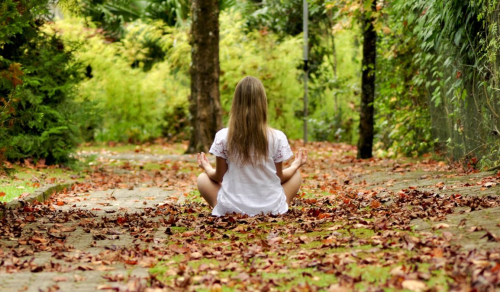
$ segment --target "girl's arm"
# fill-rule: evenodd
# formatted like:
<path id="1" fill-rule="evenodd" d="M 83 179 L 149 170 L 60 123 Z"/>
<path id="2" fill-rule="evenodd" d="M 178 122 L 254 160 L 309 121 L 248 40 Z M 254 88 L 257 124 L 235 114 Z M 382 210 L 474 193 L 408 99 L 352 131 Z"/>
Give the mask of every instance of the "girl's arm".
<path id="1" fill-rule="evenodd" d="M 307 159 L 307 150 L 299 150 L 299 151 L 296 156 L 294 162 L 287 168 L 283 170 L 282 162 L 276 163 L 275 162 L 278 177 L 280 178 L 282 184 L 288 181 L 295 173 L 300 167 L 306 163 Z"/>
<path id="2" fill-rule="evenodd" d="M 213 168 L 209 162 L 204 152 L 200 153 L 198 153 L 198 163 L 200 167 L 204 169 L 210 179 L 219 183 L 221 183 L 224 175 L 226 172 L 228 168 L 227 163 L 225 159 L 217 156 L 216 159 L 216 168 Z"/>

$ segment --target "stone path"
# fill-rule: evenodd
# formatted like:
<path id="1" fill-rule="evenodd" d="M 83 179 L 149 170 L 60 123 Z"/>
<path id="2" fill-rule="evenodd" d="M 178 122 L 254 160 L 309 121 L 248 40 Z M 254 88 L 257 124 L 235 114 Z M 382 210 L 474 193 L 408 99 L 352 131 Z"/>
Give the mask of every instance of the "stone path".
<path id="1" fill-rule="evenodd" d="M 167 239 L 166 229 L 160 224 L 152 224 L 164 219 L 151 216 L 151 210 L 165 203 L 182 203 L 184 198 L 162 188 L 137 187 L 133 189 L 110 189 L 105 191 L 79 192 L 65 196 L 62 204 L 54 203 L 51 218 L 39 217 L 24 223 L 21 236 L 0 239 L 0 254 L 15 250 L 18 256 L 10 261 L 27 260 L 29 268 L 16 273 L 0 273 L 0 292 L 28 291 L 32 292 L 45 291 L 95 291 L 99 290 L 118 291 L 134 290 L 137 285 L 144 285 L 147 278 L 149 268 L 163 258 L 140 257 L 136 263 L 131 253 L 129 265 L 120 251 L 136 246 L 142 250 L 159 246 L 165 247 Z M 455 176 L 445 173 L 433 173 L 408 170 L 396 171 L 391 175 L 387 175 L 387 169 L 374 171 L 348 179 L 355 183 L 367 181 L 367 189 L 373 188 L 386 189 L 387 193 L 395 193 L 402 189 L 411 187 L 447 195 L 459 193 L 480 196 L 500 194 L 498 185 L 486 188 L 481 185 L 465 186 L 471 179 L 477 180 L 492 174 L 482 173 L 469 176 Z M 474 212 L 464 209 L 462 213 L 450 215 L 445 223 L 450 225 L 447 231 L 457 234 L 463 234 L 462 240 L 465 248 L 478 247 L 477 233 L 464 232 L 465 228 L 482 227 L 500 236 L 500 227 L 497 222 L 500 215 L 500 207 Z M 152 161 L 175 160 L 194 161 L 196 156 L 162 155 L 124 153 L 102 155 L 97 159 L 140 161 Z M 33 241 L 38 234 L 44 234 L 37 241 L 51 240 L 57 243 L 58 237 L 67 250 L 36 251 L 36 257 L 28 252 L 23 238 Z M 130 217 L 142 222 L 134 231 L 134 222 L 125 223 L 128 227 L 115 225 L 105 225 L 111 220 L 116 221 L 126 217 Z M 432 230 L 433 226 L 427 222 L 417 220 L 413 222 L 421 230 Z M 384 201 L 384 192 L 380 192 L 381 202 L 390 204 L 390 200 Z M 137 279 L 134 281 L 123 281 L 123 279 Z M 465 227 L 460 225 L 466 219 Z M 121 261 L 113 260 L 119 256 Z M 488 242 L 487 245 L 499 244 Z M 50 267 L 45 270 L 39 267 Z"/>
<path id="2" fill-rule="evenodd" d="M 196 156 L 187 154 L 185 155 L 174 155 L 164 154 L 156 155 L 158 154 L 138 153 L 131 153 L 125 152 L 121 153 L 113 152 L 79 152 L 78 156 L 85 157 L 96 157 L 97 160 L 116 160 L 139 161 L 143 162 L 147 161 L 156 162 L 170 160 L 196 161 Z M 211 159 L 215 161 L 215 157 Z"/>
<path id="3" fill-rule="evenodd" d="M 27 224 L 22 230 L 28 237 L 34 231 L 46 231 L 51 232 L 51 228 L 62 230 L 58 235 L 66 237 L 64 245 L 74 247 L 66 256 L 59 260 L 54 252 L 37 252 L 31 266 L 62 265 L 61 271 L 68 270 L 64 273 L 58 272 L 36 272 L 26 271 L 14 273 L 0 273 L 0 291 L 4 292 L 25 291 L 33 292 L 44 291 L 95 291 L 99 289 L 108 289 L 109 281 L 103 277 L 120 279 L 137 277 L 144 279 L 148 276 L 149 265 L 147 263 L 134 265 L 115 264 L 103 265 L 96 261 L 103 261 L 107 251 L 133 246 L 136 242 L 129 232 L 117 229 L 111 229 L 105 234 L 94 234 L 74 221 L 68 222 L 62 222 L 58 225 L 43 219 Z M 126 190 L 120 189 L 76 194 L 65 198 L 65 206 L 53 205 L 57 212 L 63 212 L 73 210 L 89 211 L 97 216 L 98 222 L 105 218 L 117 218 L 127 213 L 141 213 L 147 208 L 151 208 L 163 203 L 175 201 L 182 203 L 182 197 L 179 199 L 172 196 L 172 192 L 157 188 L 140 188 L 133 190 Z M 154 239 L 150 245 L 165 241 L 166 236 L 164 228 L 159 228 L 154 234 Z M 13 240 L 0 240 L 0 248 L 5 251 L 18 245 L 17 239 Z M 82 260 L 68 262 L 68 258 Z M 64 232 L 65 228 L 75 230 L 70 232 Z M 121 287 L 114 286 L 112 290 L 117 291 Z M 97 241 L 95 237 L 102 237 Z M 138 282 L 132 282 L 135 286 Z M 121 290 L 127 290 L 123 286 Z"/>
<path id="4" fill-rule="evenodd" d="M 383 204 L 392 204 L 392 193 L 396 193 L 403 189 L 413 188 L 446 196 L 454 195 L 483 197 L 488 196 L 500 196 L 500 184 L 488 184 L 488 177 L 495 176 L 496 172 L 482 172 L 466 175 L 458 175 L 451 173 L 436 173 L 420 171 L 398 172 L 389 177 L 386 172 L 375 171 L 354 179 L 359 182 L 363 180 L 369 183 L 367 188 L 374 189 L 384 189 L 388 191 L 377 194 Z M 453 238 L 466 250 L 479 249 L 486 249 L 498 247 L 500 243 L 484 237 L 484 232 L 472 232 L 472 230 L 485 230 L 500 238 L 500 207 L 474 210 L 470 208 L 458 208 L 454 214 L 450 214 L 444 221 L 436 222 L 419 219 L 410 221 L 416 230 L 432 232 L 438 229 L 453 234 Z"/>

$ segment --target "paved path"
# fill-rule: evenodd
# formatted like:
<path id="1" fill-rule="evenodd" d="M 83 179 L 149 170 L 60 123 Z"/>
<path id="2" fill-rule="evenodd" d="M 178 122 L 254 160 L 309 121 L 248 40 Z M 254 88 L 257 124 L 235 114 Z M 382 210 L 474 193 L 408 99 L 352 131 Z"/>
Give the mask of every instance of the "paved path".
<path id="1" fill-rule="evenodd" d="M 188 161 L 196 161 L 196 156 L 188 154 L 182 155 L 158 154 L 136 153 L 131 153 L 125 152 L 121 153 L 111 152 L 79 152 L 78 155 L 82 157 L 94 157 L 98 160 L 119 160 L 136 161 L 147 162 L 145 161 L 154 162 L 159 162 L 167 160 L 171 160 L 173 161 L 177 160 Z M 215 157 L 211 159 L 215 161 Z"/>
<path id="2" fill-rule="evenodd" d="M 136 187 L 132 189 L 110 189 L 105 191 L 85 192 L 77 192 L 61 197 L 50 205 L 32 213 L 28 212 L 7 214 L 7 219 L 0 227 L 3 234 L 12 234 L 0 240 L 0 292 L 28 291 L 32 292 L 44 291 L 137 291 L 139 286 L 144 287 L 149 276 L 148 270 L 160 260 L 171 260 L 167 257 L 163 258 L 159 250 L 168 248 L 166 243 L 169 235 L 164 225 L 159 223 L 169 216 L 156 216 L 155 210 L 164 203 L 182 203 L 184 197 L 162 188 Z M 392 195 L 402 189 L 410 187 L 446 194 L 458 193 L 482 196 L 499 194 L 499 185 L 486 187 L 487 181 L 474 185 L 465 185 L 472 180 L 477 181 L 492 174 L 485 173 L 468 176 L 455 176 L 444 173 L 419 172 L 403 167 L 393 169 L 393 174 L 388 174 L 392 169 L 382 169 L 360 174 L 355 177 L 347 177 L 342 181 L 347 184 L 356 183 L 356 188 L 378 188 L 387 189 L 386 193 Z M 463 230 L 458 226 L 462 220 L 462 216 L 467 216 L 467 228 L 480 225 L 488 216 L 491 220 L 500 214 L 498 209 L 488 209 L 474 214 L 479 216 L 464 214 L 449 216 L 450 231 L 459 233 Z M 99 159 L 149 161 L 178 160 L 193 161 L 195 156 L 160 156 L 141 154 L 120 154 Z M 493 232 L 500 230 L 495 221 L 490 220 L 492 226 L 484 226 Z M 423 230 L 432 228 L 423 221 L 418 223 Z M 355 168 L 359 165 L 342 165 L 337 168 Z M 361 173 L 346 169 L 344 173 Z M 475 247 L 474 243 L 470 240 L 470 246 Z"/>
<path id="3" fill-rule="evenodd" d="M 141 213 L 150 212 L 157 206 L 167 202 L 180 201 L 169 192 L 159 188 L 138 188 L 133 190 L 125 190 L 121 189 L 71 194 L 62 200 L 65 204 L 60 207 L 56 201 L 52 206 L 53 210 L 47 213 L 47 218 L 39 218 L 23 227 L 21 236 L 0 240 L 1 254 L 12 253 L 11 262 L 3 262 L 4 266 L 16 266 L 15 261 L 33 260 L 26 269 L 13 273 L 0 273 L 0 292 L 25 291 L 33 292 L 44 291 L 95 291 L 99 289 L 109 289 L 116 291 L 134 290 L 135 285 L 145 284 L 149 268 L 158 260 L 138 255 L 139 262 L 135 262 L 134 255 L 130 254 L 130 265 L 124 264 L 122 248 L 129 248 L 136 245 L 145 250 L 157 244 L 163 244 L 167 236 L 164 228 L 154 225 L 159 219 L 141 215 Z M 124 213 L 136 215 L 134 220 L 145 221 L 137 225 L 137 232 L 130 232 L 135 222 L 124 222 L 124 224 L 109 224 L 109 229 L 106 222 L 125 218 Z M 136 279 L 128 284 L 117 283 L 113 287 L 113 279 L 121 280 L 125 278 Z M 151 236 L 150 244 L 144 244 L 145 240 L 137 240 L 141 236 Z M 65 246 L 57 251 L 58 241 Z M 43 251 L 43 243 L 47 243 L 46 247 L 48 251 Z M 35 258 L 30 250 L 37 250 Z M 120 256 L 122 260 L 118 261 L 114 258 Z M 152 227 L 147 230 L 148 223 Z M 11 216 L 7 220 L 14 220 Z M 22 257 L 23 253 L 28 257 Z"/>

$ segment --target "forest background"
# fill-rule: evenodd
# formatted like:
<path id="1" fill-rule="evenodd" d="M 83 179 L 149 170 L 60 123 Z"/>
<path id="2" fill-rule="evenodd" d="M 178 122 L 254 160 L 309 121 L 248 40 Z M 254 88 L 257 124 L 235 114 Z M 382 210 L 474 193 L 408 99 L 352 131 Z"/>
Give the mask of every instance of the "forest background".
<path id="1" fill-rule="evenodd" d="M 165 138 L 175 141 L 188 139 L 192 130 L 189 110 L 191 51 L 191 9 L 189 0 L 68 0 L 56 2 L 47 0 L 3 0 L 0 8 L 0 163 L 30 158 L 43 159 L 48 163 L 67 163 L 77 145 L 83 142 L 112 142 L 139 143 Z M 363 20 L 369 10 L 376 36 L 374 151 L 377 156 L 417 156 L 427 153 L 437 153 L 479 168 L 492 167 L 500 165 L 500 103 L 497 53 L 500 47 L 498 14 L 500 5 L 497 0 L 462 1 L 426 0 L 393 1 L 311 0 L 309 4 L 309 139 L 313 141 L 334 141 L 355 144 L 358 139 L 362 66 Z M 227 121 L 234 87 L 243 76 L 252 75 L 262 80 L 267 91 L 271 126 L 282 130 L 292 139 L 301 139 L 303 118 L 302 21 L 302 1 L 265 0 L 261 1 L 221 0 L 219 4 L 220 48 L 220 94 L 223 122 Z"/>

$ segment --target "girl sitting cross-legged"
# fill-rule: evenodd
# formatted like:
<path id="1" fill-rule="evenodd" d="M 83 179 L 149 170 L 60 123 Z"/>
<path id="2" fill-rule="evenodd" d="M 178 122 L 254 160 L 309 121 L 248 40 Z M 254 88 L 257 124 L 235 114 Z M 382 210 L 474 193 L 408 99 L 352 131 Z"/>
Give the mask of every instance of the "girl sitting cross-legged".
<path id="1" fill-rule="evenodd" d="M 282 214 L 287 212 L 289 205 L 297 194 L 301 183 L 301 176 L 298 170 L 307 161 L 307 154 L 306 150 L 300 150 L 290 167 L 283 169 L 283 162 L 289 159 L 293 155 L 284 132 L 267 127 L 267 99 L 264 87 L 260 80 L 253 77 L 245 77 L 238 83 L 233 98 L 228 128 L 223 129 L 216 133 L 215 139 L 209 151 L 216 156 L 216 168 L 212 167 L 204 153 L 198 153 L 198 165 L 206 171 L 199 175 L 197 185 L 202 197 L 213 207 L 212 215 L 220 216 L 231 213 L 247 214 L 251 216 L 261 214 Z"/>

